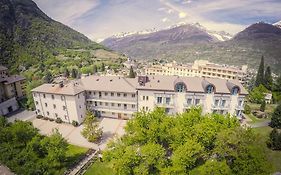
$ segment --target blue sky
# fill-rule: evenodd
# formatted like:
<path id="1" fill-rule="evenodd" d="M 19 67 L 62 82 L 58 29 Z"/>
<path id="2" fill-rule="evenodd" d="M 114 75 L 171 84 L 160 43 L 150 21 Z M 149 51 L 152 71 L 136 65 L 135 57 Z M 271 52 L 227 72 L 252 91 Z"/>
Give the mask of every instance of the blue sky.
<path id="1" fill-rule="evenodd" d="M 242 30 L 249 25 L 261 21 L 270 23 L 274 23 L 281 20 L 281 0 L 34 0 L 41 9 L 48 15 L 54 19 L 59 21 L 77 30 L 92 39 L 97 41 L 113 35 L 117 33 L 136 31 L 153 28 L 161 29 L 181 22 L 193 23 L 197 22 L 211 30 L 224 31 L 234 34 Z"/>

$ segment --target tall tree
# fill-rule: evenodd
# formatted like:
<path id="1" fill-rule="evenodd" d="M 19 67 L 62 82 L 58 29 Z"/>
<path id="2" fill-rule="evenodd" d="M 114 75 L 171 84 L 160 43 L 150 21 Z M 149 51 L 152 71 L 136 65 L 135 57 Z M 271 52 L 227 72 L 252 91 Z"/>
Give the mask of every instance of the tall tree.
<path id="1" fill-rule="evenodd" d="M 64 76 L 67 77 L 71 76 L 70 75 L 68 68 L 65 68 L 64 72 Z"/>
<path id="2" fill-rule="evenodd" d="M 266 103 L 265 100 L 263 100 L 260 107 L 260 111 L 264 112 L 266 107 Z"/>
<path id="3" fill-rule="evenodd" d="M 266 69 L 264 77 L 264 85 L 268 90 L 272 90 L 273 82 L 273 80 L 270 66 L 269 65 Z"/>
<path id="4" fill-rule="evenodd" d="M 96 74 L 97 72 L 97 66 L 95 65 L 93 65 L 93 74 Z"/>
<path id="5" fill-rule="evenodd" d="M 262 56 L 258 71 L 256 78 L 255 86 L 257 87 L 258 86 L 261 84 L 264 84 L 264 57 Z"/>
<path id="6" fill-rule="evenodd" d="M 47 83 L 51 83 L 53 78 L 53 77 L 50 71 L 47 71 L 44 77 L 44 82 Z"/>
<path id="7" fill-rule="evenodd" d="M 279 129 L 281 129 L 281 104 L 279 104 L 275 109 L 272 115 L 271 122 L 271 127 L 275 127 Z"/>
<path id="8" fill-rule="evenodd" d="M 77 69 L 73 68 L 71 74 L 72 79 L 73 78 L 77 78 L 78 77 L 78 73 Z"/>
<path id="9" fill-rule="evenodd" d="M 102 61 L 101 66 L 101 72 L 104 72 L 105 70 L 105 65 Z"/>
<path id="10" fill-rule="evenodd" d="M 84 127 L 81 133 L 89 142 L 94 142 L 98 141 L 101 137 L 103 132 L 101 128 L 100 129 L 97 120 L 94 115 L 90 112 L 88 111 L 86 115 L 86 117 L 84 123 Z"/>
<path id="11" fill-rule="evenodd" d="M 135 78 L 135 73 L 132 67 L 133 66 L 130 67 L 129 78 Z"/>

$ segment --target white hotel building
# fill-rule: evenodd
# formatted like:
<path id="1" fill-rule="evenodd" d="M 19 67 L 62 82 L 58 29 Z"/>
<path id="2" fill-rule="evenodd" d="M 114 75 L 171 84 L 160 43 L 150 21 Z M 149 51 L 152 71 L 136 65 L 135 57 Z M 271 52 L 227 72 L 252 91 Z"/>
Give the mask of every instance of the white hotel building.
<path id="1" fill-rule="evenodd" d="M 143 110 L 146 111 L 151 111 L 157 106 L 165 108 L 166 112 L 169 114 L 181 113 L 193 106 L 202 106 L 203 113 L 219 113 L 224 114 L 228 113 L 239 118 L 240 118 L 243 110 L 244 98 L 248 93 L 238 80 L 230 80 L 210 78 L 169 76 L 140 76 L 137 78 L 129 78 L 109 76 L 90 76 L 79 80 L 73 81 L 63 84 L 44 84 L 32 90 L 34 99 L 36 106 L 36 114 L 52 118 L 60 118 L 65 122 L 70 122 L 75 121 L 82 123 L 85 116 L 86 110 L 90 110 L 98 116 L 125 119 L 130 119 L 135 112 Z"/>

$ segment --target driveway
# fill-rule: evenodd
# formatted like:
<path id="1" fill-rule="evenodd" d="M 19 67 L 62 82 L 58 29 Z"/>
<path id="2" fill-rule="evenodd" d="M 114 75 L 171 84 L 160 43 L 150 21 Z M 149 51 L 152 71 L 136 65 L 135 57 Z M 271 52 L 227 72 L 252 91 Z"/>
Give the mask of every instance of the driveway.
<path id="1" fill-rule="evenodd" d="M 47 120 L 38 119 L 36 118 L 32 118 L 31 120 L 34 126 L 39 129 L 40 133 L 44 135 L 51 135 L 53 130 L 56 128 L 69 143 L 79 146 L 84 147 L 96 149 L 96 150 L 100 148 L 102 150 L 106 148 L 106 144 L 113 138 L 116 136 L 121 136 L 125 133 L 123 127 L 125 126 L 126 122 L 125 120 L 112 119 L 108 118 L 103 118 L 100 123 L 100 127 L 104 128 L 103 129 L 103 134 L 101 143 L 97 144 L 88 142 L 81 134 L 82 128 L 83 130 L 83 125 L 78 126 L 80 127 L 75 127 L 69 124 L 59 124 L 55 122 L 51 122 Z"/>
<path id="2" fill-rule="evenodd" d="M 258 123 L 250 124 L 251 127 L 254 128 L 262 127 L 269 126 L 270 122 L 269 120 L 261 122 Z"/>
<path id="3" fill-rule="evenodd" d="M 16 119 L 19 120 L 25 121 L 30 120 L 36 117 L 36 115 L 34 111 L 30 111 L 25 110 L 21 111 L 15 113 L 7 118 L 9 122 L 14 122 Z"/>

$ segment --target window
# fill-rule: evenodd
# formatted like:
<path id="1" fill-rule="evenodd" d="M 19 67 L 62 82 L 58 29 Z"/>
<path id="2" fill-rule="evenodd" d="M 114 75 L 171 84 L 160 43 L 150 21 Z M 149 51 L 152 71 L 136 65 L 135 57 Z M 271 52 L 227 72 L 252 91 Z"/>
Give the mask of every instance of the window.
<path id="1" fill-rule="evenodd" d="M 80 96 L 79 93 L 77 97 L 78 97 L 79 100 Z"/>
<path id="2" fill-rule="evenodd" d="M 43 94 L 43 98 L 46 98 L 46 96 L 47 95 Z"/>
<path id="3" fill-rule="evenodd" d="M 65 118 L 66 121 L 68 118 L 68 116 L 67 115 L 64 116 Z"/>
<path id="4" fill-rule="evenodd" d="M 243 100 L 239 100 L 238 105 L 239 106 L 241 107 L 243 103 Z"/>
<path id="5" fill-rule="evenodd" d="M 55 117 L 58 117 L 58 115 L 59 114 L 55 113 Z"/>
<path id="6" fill-rule="evenodd" d="M 146 98 L 147 102 L 149 98 L 147 95 Z"/>
<path id="7" fill-rule="evenodd" d="M 54 104 L 53 103 L 53 108 L 56 109 L 56 105 Z"/>
<path id="8" fill-rule="evenodd" d="M 170 97 L 166 97 L 166 104 L 170 104 L 171 100 L 171 98 Z"/>
<path id="9" fill-rule="evenodd" d="M 233 95 L 237 95 L 239 92 L 239 88 L 238 87 L 234 87 L 233 89 L 232 87 L 232 91 L 231 94 Z"/>
<path id="10" fill-rule="evenodd" d="M 48 106 L 46 102 L 45 105 L 46 108 Z"/>
<path id="11" fill-rule="evenodd" d="M 36 101 L 36 105 L 38 105 L 38 101 Z"/>
<path id="12" fill-rule="evenodd" d="M 132 98 L 135 98 L 135 94 L 132 94 Z"/>
<path id="13" fill-rule="evenodd" d="M 157 103 L 160 104 L 162 103 L 162 97 L 157 97 Z"/>
<path id="14" fill-rule="evenodd" d="M 89 91 L 89 95 L 91 95 L 91 91 Z"/>
<path id="15" fill-rule="evenodd" d="M 184 83 L 177 83 L 175 87 L 176 92 L 182 92 L 186 91 L 186 87 Z"/>
<path id="16" fill-rule="evenodd" d="M 192 99 L 190 98 L 187 99 L 187 104 L 190 105 L 192 104 Z"/>
<path id="17" fill-rule="evenodd" d="M 226 100 L 222 100 L 221 105 L 223 107 L 225 107 Z"/>
<path id="18" fill-rule="evenodd" d="M 218 106 L 219 104 L 219 100 L 215 100 L 215 106 Z"/>
<path id="19" fill-rule="evenodd" d="M 145 96 L 143 96 L 143 100 L 145 100 Z"/>
<path id="20" fill-rule="evenodd" d="M 66 110 L 66 106 L 63 106 L 63 110 Z"/>
<path id="21" fill-rule="evenodd" d="M 165 112 L 168 113 L 170 112 L 170 109 L 169 108 L 165 108 Z"/>
<path id="22" fill-rule="evenodd" d="M 113 103 L 111 103 L 111 106 L 114 107 L 116 105 Z"/>
<path id="23" fill-rule="evenodd" d="M 79 105 L 80 110 L 81 109 L 81 105 Z"/>
<path id="24" fill-rule="evenodd" d="M 127 109 L 127 104 L 124 104 L 124 109 Z"/>
<path id="25" fill-rule="evenodd" d="M 127 94 L 125 93 L 122 95 L 125 97 L 127 97 Z"/>
<path id="26" fill-rule="evenodd" d="M 97 106 L 97 102 L 95 100 L 94 105 L 95 106 Z"/>
<path id="27" fill-rule="evenodd" d="M 114 96 L 114 94 L 115 93 L 111 92 L 111 96 Z"/>
<path id="28" fill-rule="evenodd" d="M 109 103 L 105 102 L 105 106 L 108 106 L 108 104 Z"/>
<path id="29" fill-rule="evenodd" d="M 99 97 L 101 98 L 102 97 L 102 93 L 100 91 L 99 93 Z"/>
<path id="30" fill-rule="evenodd" d="M 200 103 L 200 99 L 195 99 L 195 105 L 198 105 Z"/>
<path id="31" fill-rule="evenodd" d="M 61 100 L 63 101 L 64 100 L 64 96 L 61 96 Z"/>
<path id="32" fill-rule="evenodd" d="M 96 95 L 96 92 L 93 92 L 93 95 Z"/>
<path id="33" fill-rule="evenodd" d="M 47 112 L 48 117 L 50 113 L 47 111 Z"/>
<path id="34" fill-rule="evenodd" d="M 38 95 L 35 93 L 33 93 L 33 96 L 36 97 Z"/>
<path id="35" fill-rule="evenodd" d="M 109 94 L 106 92 L 103 94 L 106 96 Z"/>
<path id="36" fill-rule="evenodd" d="M 98 103 L 101 105 L 104 103 L 100 102 Z"/>
<path id="37" fill-rule="evenodd" d="M 146 111 L 148 111 L 148 107 L 146 107 Z"/>
<path id="38" fill-rule="evenodd" d="M 135 105 L 133 103 L 132 108 L 135 108 Z"/>
<path id="39" fill-rule="evenodd" d="M 39 114 L 40 112 L 39 108 L 38 110 L 37 110 Z"/>
<path id="40" fill-rule="evenodd" d="M 118 104 L 118 107 L 121 107 L 121 104 Z"/>
<path id="41" fill-rule="evenodd" d="M 206 89 L 206 90 L 208 94 L 213 93 L 214 89 L 215 88 L 211 85 L 208 85 Z"/>

